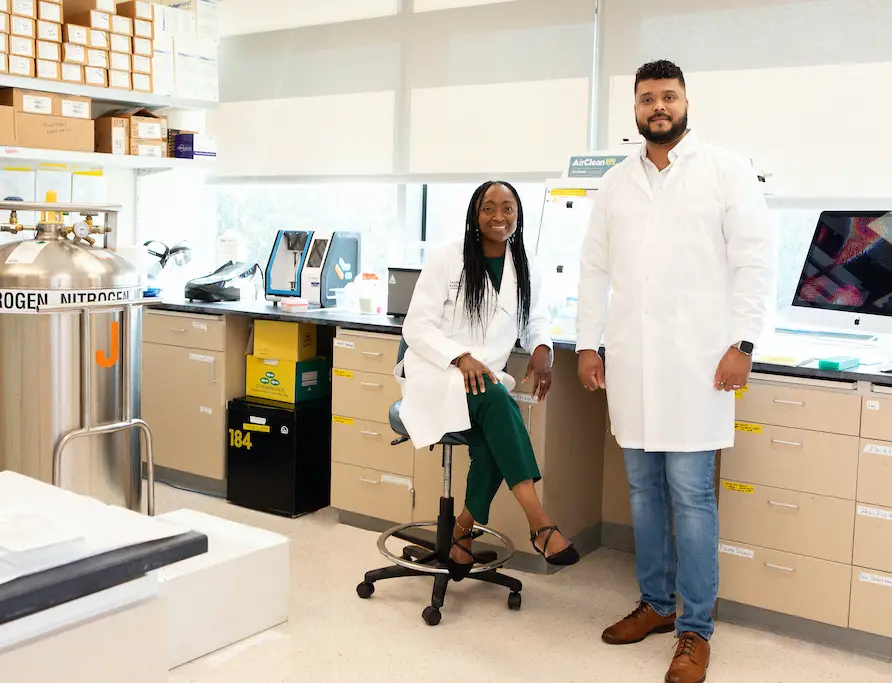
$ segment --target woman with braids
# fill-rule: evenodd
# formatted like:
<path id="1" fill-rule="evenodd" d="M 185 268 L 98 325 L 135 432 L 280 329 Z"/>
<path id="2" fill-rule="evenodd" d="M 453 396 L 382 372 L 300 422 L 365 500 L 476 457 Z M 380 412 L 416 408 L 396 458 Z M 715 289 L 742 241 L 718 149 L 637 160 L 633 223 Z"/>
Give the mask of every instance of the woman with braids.
<path id="1" fill-rule="evenodd" d="M 544 511 L 534 487 L 541 477 L 521 411 L 509 393 L 514 387 L 514 379 L 503 371 L 518 339 L 531 357 L 524 383 L 533 381 L 533 395 L 540 400 L 548 393 L 551 382 L 552 345 L 547 303 L 541 293 L 541 278 L 528 261 L 523 240 L 523 213 L 520 198 L 514 187 L 506 182 L 486 182 L 474 192 L 468 208 L 464 240 L 431 254 L 418 280 L 402 331 L 409 350 L 395 372 L 403 391 L 400 416 L 416 449 L 437 443 L 446 432 L 467 432 L 471 458 L 465 507 L 455 523 L 448 570 L 455 581 L 467 577 L 473 564 L 471 545 L 473 524 L 488 524 L 490 506 L 504 479 L 529 519 L 532 546 L 553 565 L 569 565 L 578 562 L 580 556 Z"/>

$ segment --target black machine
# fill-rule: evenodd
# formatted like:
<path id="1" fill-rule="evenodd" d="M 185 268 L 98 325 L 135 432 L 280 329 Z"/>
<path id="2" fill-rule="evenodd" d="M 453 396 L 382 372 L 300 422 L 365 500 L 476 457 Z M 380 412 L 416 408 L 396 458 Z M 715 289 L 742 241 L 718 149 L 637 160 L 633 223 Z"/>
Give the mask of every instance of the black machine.
<path id="1" fill-rule="evenodd" d="M 256 264 L 229 261 L 211 274 L 187 282 L 184 291 L 185 298 L 191 301 L 198 301 L 211 303 L 240 301 L 241 297 L 241 285 L 262 276 L 260 267 Z"/>
<path id="2" fill-rule="evenodd" d="M 295 517 L 325 508 L 330 502 L 331 468 L 330 452 L 331 434 L 331 398 L 309 402 L 290 404 L 260 398 L 246 397 L 230 401 L 228 405 L 227 464 L 227 499 L 233 504 L 252 509 L 286 516 Z"/>

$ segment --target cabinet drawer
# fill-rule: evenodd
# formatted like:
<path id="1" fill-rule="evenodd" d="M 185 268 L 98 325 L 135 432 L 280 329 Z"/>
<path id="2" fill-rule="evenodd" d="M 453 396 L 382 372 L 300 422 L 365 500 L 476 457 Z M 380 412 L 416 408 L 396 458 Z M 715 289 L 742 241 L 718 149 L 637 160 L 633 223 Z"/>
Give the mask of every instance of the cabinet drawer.
<path id="1" fill-rule="evenodd" d="M 736 431 L 734 448 L 722 451 L 722 476 L 728 479 L 854 500 L 858 473 L 858 437 L 763 425 L 760 432 Z"/>
<path id="2" fill-rule="evenodd" d="M 335 508 L 391 522 L 401 523 L 410 521 L 412 517 L 413 498 L 412 479 L 380 472 L 347 464 L 334 462 L 332 466 L 331 495 L 331 505 Z"/>
<path id="3" fill-rule="evenodd" d="M 858 504 L 855 525 L 853 564 L 876 570 L 892 572 L 892 508 L 883 508 Z"/>
<path id="4" fill-rule="evenodd" d="M 401 391 L 399 385 L 393 376 L 336 368 L 332 374 L 332 414 L 381 423 L 389 423 L 389 412 L 391 405 L 401 398 Z"/>
<path id="5" fill-rule="evenodd" d="M 892 574 L 878 572 L 855 565 L 852 570 L 851 598 L 849 628 L 864 632 L 892 638 L 892 620 L 888 617 L 892 610 Z"/>
<path id="6" fill-rule="evenodd" d="M 861 503 L 879 505 L 892 506 L 892 443 L 872 440 L 862 440 L 860 449 L 858 479 L 856 500 Z"/>
<path id="7" fill-rule="evenodd" d="M 388 424 L 359 420 L 334 415 L 332 427 L 332 461 L 364 467 L 384 472 L 389 472 L 412 477 L 414 470 L 414 449 L 409 441 L 393 447 L 390 443 L 397 437 Z"/>
<path id="8" fill-rule="evenodd" d="M 367 336 L 352 334 L 340 329 L 334 344 L 334 366 L 343 369 L 378 373 L 383 374 L 392 374 L 397 361 L 397 357 L 400 341 L 400 336 L 381 337 L 377 336 Z"/>
<path id="9" fill-rule="evenodd" d="M 721 535 L 732 541 L 848 564 L 852 562 L 852 542 L 855 508 L 855 502 L 840 499 L 762 486 L 741 487 L 723 478 L 719 513 Z"/>
<path id="10" fill-rule="evenodd" d="M 860 430 L 861 408 L 861 397 L 827 390 L 790 387 L 753 383 L 736 403 L 736 419 L 740 421 L 805 429 L 816 431 L 858 436 Z"/>
<path id="11" fill-rule="evenodd" d="M 147 342 L 188 348 L 221 351 L 225 351 L 225 319 L 208 316 L 193 316 L 161 311 L 147 311 L 144 320 L 143 340 Z"/>
<path id="12" fill-rule="evenodd" d="M 743 546 L 723 539 L 720 544 L 719 560 L 720 572 L 719 598 L 844 628 L 848 625 L 849 600 L 851 579 L 851 566 L 762 548 L 754 545 Z"/>
<path id="13" fill-rule="evenodd" d="M 880 399 L 873 396 L 863 398 L 863 405 L 861 431 L 861 436 L 866 438 L 892 441 L 892 399 Z"/>

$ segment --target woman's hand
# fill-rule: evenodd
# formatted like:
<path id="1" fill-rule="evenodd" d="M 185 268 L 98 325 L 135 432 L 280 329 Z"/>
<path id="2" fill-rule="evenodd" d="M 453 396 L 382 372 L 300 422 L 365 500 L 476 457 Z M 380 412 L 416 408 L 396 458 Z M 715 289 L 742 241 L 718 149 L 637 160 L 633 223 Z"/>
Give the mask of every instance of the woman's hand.
<path id="1" fill-rule="evenodd" d="M 489 376 L 493 384 L 498 384 L 499 380 L 496 376 L 489 368 L 469 354 L 465 354 L 457 359 L 456 365 L 463 375 L 466 392 L 472 392 L 475 396 L 479 393 L 485 393 L 485 377 Z"/>
<path id="2" fill-rule="evenodd" d="M 552 357 L 551 350 L 546 346 L 538 346 L 532 354 L 523 382 L 527 383 L 532 375 L 534 382 L 533 397 L 540 401 L 544 399 L 550 389 L 552 381 Z"/>

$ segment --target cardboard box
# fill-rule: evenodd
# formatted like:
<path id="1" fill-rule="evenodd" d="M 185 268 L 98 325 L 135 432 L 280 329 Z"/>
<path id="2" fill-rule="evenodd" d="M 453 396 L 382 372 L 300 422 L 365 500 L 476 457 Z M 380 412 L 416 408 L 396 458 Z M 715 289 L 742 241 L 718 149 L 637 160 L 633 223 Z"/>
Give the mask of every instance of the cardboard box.
<path id="1" fill-rule="evenodd" d="M 106 51 L 110 49 L 109 33 L 107 32 L 96 29 L 89 29 L 89 47 Z"/>
<path id="2" fill-rule="evenodd" d="M 152 93 L 154 92 L 153 80 L 153 76 L 144 74 L 133 74 L 133 90 L 141 92 Z"/>
<path id="3" fill-rule="evenodd" d="M 166 146 L 160 141 L 135 140 L 131 139 L 130 143 L 129 154 L 135 156 L 154 158 L 162 158 L 166 157 Z"/>
<path id="4" fill-rule="evenodd" d="M 49 21 L 61 24 L 64 23 L 62 5 L 57 3 L 46 0 L 39 0 L 37 18 L 41 20 Z"/>
<path id="5" fill-rule="evenodd" d="M 67 43 L 63 43 L 63 57 L 62 61 L 81 65 L 85 65 L 87 62 L 87 48 L 82 45 Z"/>
<path id="6" fill-rule="evenodd" d="M 317 353 L 317 328 L 316 324 L 255 320 L 253 334 L 253 354 L 257 357 L 263 359 L 273 359 L 295 361 L 301 361 L 316 357 Z"/>
<path id="7" fill-rule="evenodd" d="M 61 67 L 62 79 L 63 82 L 69 83 L 84 84 L 84 67 L 79 64 L 69 63 L 62 63 Z"/>
<path id="8" fill-rule="evenodd" d="M 16 113 L 74 118 L 85 120 L 92 120 L 92 102 L 90 98 L 65 94 L 65 95 L 19 88 L 2 88 L 0 92 L 0 105 L 11 106 Z"/>
<path id="9" fill-rule="evenodd" d="M 0 0 L 0 11 L 1 11 L 8 14 L 10 11 L 11 7 L 10 0 Z"/>
<path id="10" fill-rule="evenodd" d="M 124 118 L 108 116 L 103 116 L 95 120 L 95 152 L 119 155 L 126 155 L 129 150 L 129 120 Z"/>
<path id="11" fill-rule="evenodd" d="M 88 152 L 93 151 L 94 134 L 92 121 L 71 118 L 15 113 L 15 125 L 17 145 L 23 147 L 69 151 Z"/>
<path id="12" fill-rule="evenodd" d="M 154 31 L 154 39 L 165 38 L 194 40 L 196 36 L 194 15 L 186 10 L 156 4 L 155 8 Z"/>
<path id="13" fill-rule="evenodd" d="M 87 66 L 108 69 L 109 67 L 109 53 L 103 50 L 93 49 L 87 49 Z"/>
<path id="14" fill-rule="evenodd" d="M 156 115 L 146 109 L 137 108 L 109 112 L 103 116 L 125 119 L 128 121 L 131 140 L 166 142 L 167 119 Z"/>
<path id="15" fill-rule="evenodd" d="M 8 73 L 8 55 L 5 53 L 0 53 L 0 73 Z"/>
<path id="16" fill-rule="evenodd" d="M 9 35 L 2 33 L 0 33 L 0 53 L 8 54 L 9 48 Z"/>
<path id="17" fill-rule="evenodd" d="M 152 2 L 145 0 L 128 0 L 117 4 L 117 15 L 124 16 L 133 19 L 141 19 L 149 21 L 154 21 L 154 12 L 155 6 Z"/>
<path id="18" fill-rule="evenodd" d="M 329 364 L 327 358 L 321 357 L 298 361 L 259 358 L 255 355 L 247 355 L 246 360 L 246 394 L 253 397 L 266 398 L 292 404 L 323 398 L 330 394 L 331 388 L 330 381 Z"/>
<path id="19" fill-rule="evenodd" d="M 106 31 L 111 31 L 111 14 L 107 12 L 92 9 L 86 12 L 81 12 L 77 13 L 67 12 L 70 22 L 75 24 Z"/>
<path id="20" fill-rule="evenodd" d="M 110 51 L 125 54 L 132 54 L 133 48 L 131 37 L 113 33 L 110 36 Z"/>
<path id="21" fill-rule="evenodd" d="M 37 59 L 61 62 L 62 60 L 62 47 L 60 43 L 45 41 L 37 41 Z"/>
<path id="22" fill-rule="evenodd" d="M 154 27 L 153 22 L 141 19 L 134 19 L 133 22 L 134 26 L 133 35 L 137 37 L 145 38 L 150 40 L 154 38 Z"/>
<path id="23" fill-rule="evenodd" d="M 219 98 L 219 82 L 218 45 L 205 41 L 195 41 L 175 40 L 175 67 L 177 95 L 191 97 L 196 99 L 217 102 Z"/>
<path id="24" fill-rule="evenodd" d="M 134 35 L 133 19 L 126 17 L 116 15 L 111 17 L 112 23 L 111 31 L 116 34 L 125 35 L 129 37 Z"/>
<path id="25" fill-rule="evenodd" d="M 36 38 L 36 24 L 35 20 L 31 18 L 14 15 L 10 17 L 10 34 L 13 35 L 29 38 Z"/>
<path id="26" fill-rule="evenodd" d="M 175 57 L 173 39 L 167 38 L 156 39 L 154 45 L 154 55 L 152 63 L 154 92 L 160 95 L 174 96 L 176 92 L 175 63 Z"/>
<path id="27" fill-rule="evenodd" d="M 131 90 L 132 86 L 131 75 L 130 71 L 112 70 L 111 68 L 108 73 L 109 77 L 109 87 L 112 88 Z"/>
<path id="28" fill-rule="evenodd" d="M 9 34 L 10 30 L 10 19 L 9 14 L 4 12 L 0 12 L 0 31 L 5 34 Z"/>
<path id="29" fill-rule="evenodd" d="M 149 39 L 134 37 L 132 42 L 133 44 L 133 54 L 152 57 L 154 56 L 153 41 Z"/>
<path id="30" fill-rule="evenodd" d="M 35 78 L 36 67 L 35 60 L 31 58 L 10 56 L 8 62 L 9 74 L 19 76 L 31 78 Z"/>
<path id="31" fill-rule="evenodd" d="M 107 76 L 107 70 L 102 68 L 85 66 L 85 84 L 100 87 L 107 87 L 108 83 Z"/>
<path id="32" fill-rule="evenodd" d="M 176 136 L 175 149 L 174 157 L 179 158 L 193 159 L 196 158 L 215 158 L 217 155 L 217 141 L 215 137 L 211 136 L 192 133 L 183 133 Z"/>
<path id="33" fill-rule="evenodd" d="M 172 158 L 176 156 L 176 139 L 177 135 L 194 133 L 194 131 L 183 130 L 179 129 L 172 129 L 168 128 L 168 149 L 167 156 Z"/>
<path id="34" fill-rule="evenodd" d="M 14 120 L 14 108 L 7 106 L 0 106 L 0 145 L 7 146 L 16 146 Z"/>
<path id="35" fill-rule="evenodd" d="M 129 54 L 115 52 L 111 52 L 109 55 L 110 70 L 132 72 L 132 56 Z"/>
<path id="36" fill-rule="evenodd" d="M 132 71 L 135 73 L 147 74 L 151 75 L 153 71 L 152 68 L 152 58 L 136 55 L 132 56 Z"/>
<path id="37" fill-rule="evenodd" d="M 63 32 L 61 24 L 41 20 L 37 22 L 37 39 L 58 42 L 63 42 Z"/>
<path id="38" fill-rule="evenodd" d="M 217 0 L 161 0 L 161 4 L 169 7 L 186 11 L 192 16 L 195 29 L 195 37 L 200 40 L 208 40 L 214 42 L 219 41 L 219 6 Z"/>
<path id="39" fill-rule="evenodd" d="M 9 49 L 8 51 L 10 55 L 35 58 L 36 56 L 36 43 L 34 39 L 17 36 L 11 36 L 9 40 Z"/>
<path id="40" fill-rule="evenodd" d="M 67 14 L 82 13 L 86 13 L 90 11 L 98 11 L 109 14 L 116 14 L 116 4 L 115 0 L 64 0 Z"/>
<path id="41" fill-rule="evenodd" d="M 35 0 L 12 0 L 10 10 L 12 14 L 37 19 L 37 8 Z"/>
<path id="42" fill-rule="evenodd" d="M 89 47 L 90 43 L 89 36 L 89 28 L 84 26 L 69 23 L 64 25 L 63 35 L 65 43 L 70 43 Z"/>
<path id="43" fill-rule="evenodd" d="M 36 70 L 37 78 L 46 80 L 59 81 L 61 80 L 61 63 L 56 61 L 37 59 L 36 62 Z"/>

